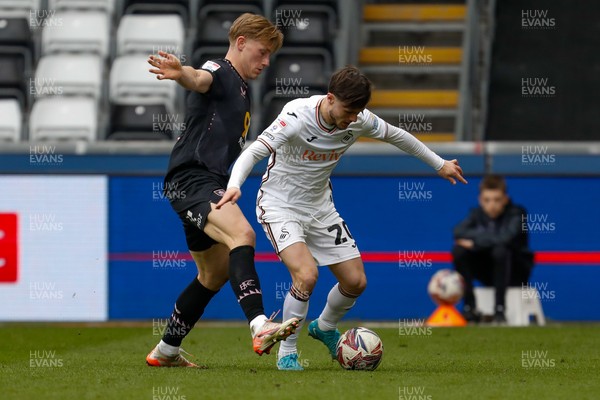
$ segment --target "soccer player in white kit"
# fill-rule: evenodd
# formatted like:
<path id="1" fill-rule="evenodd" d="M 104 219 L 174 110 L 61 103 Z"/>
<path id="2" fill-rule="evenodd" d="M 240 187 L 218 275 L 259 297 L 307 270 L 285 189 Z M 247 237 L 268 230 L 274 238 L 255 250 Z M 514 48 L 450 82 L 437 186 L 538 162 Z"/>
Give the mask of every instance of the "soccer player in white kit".
<path id="1" fill-rule="evenodd" d="M 243 152 L 234 165 L 226 192 L 216 208 L 230 201 L 234 204 L 241 195 L 240 188 L 255 164 L 266 156 L 271 156 L 257 196 L 257 217 L 277 253 L 291 274 L 292 286 L 284 301 L 283 320 L 295 317 L 303 321 L 307 316 L 309 299 L 318 277 L 318 266 L 328 266 L 339 282 L 328 293 L 327 303 L 317 320 L 312 321 L 308 326 L 309 335 L 325 343 L 333 359 L 340 334 L 336 325 L 355 303 L 356 299 L 364 290 L 367 282 L 360 253 L 347 225 L 335 209 L 330 182 L 331 174 L 344 152 L 361 136 L 385 141 L 422 160 L 436 170 L 440 176 L 455 184 L 457 180 L 467 184 L 457 160 L 446 161 L 429 149 L 411 134 L 386 122 L 365 108 L 371 96 L 371 83 L 357 68 L 349 66 L 336 72 L 331 78 L 327 94 L 292 100 L 286 104 L 276 120 Z M 296 332 L 280 345 L 277 365 L 280 370 L 303 370 L 298 360 Z"/>

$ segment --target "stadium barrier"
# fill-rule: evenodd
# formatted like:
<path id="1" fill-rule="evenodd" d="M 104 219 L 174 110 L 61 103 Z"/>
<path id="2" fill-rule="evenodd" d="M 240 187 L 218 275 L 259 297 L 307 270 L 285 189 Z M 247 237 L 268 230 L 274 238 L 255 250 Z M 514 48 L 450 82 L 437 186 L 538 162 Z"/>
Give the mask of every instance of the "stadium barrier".
<path id="1" fill-rule="evenodd" d="M 600 248 L 596 229 L 600 220 L 600 180 L 597 155 L 565 154 L 548 148 L 545 157 L 522 157 L 535 151 L 506 149 L 492 153 L 470 149 L 435 149 L 446 158 L 459 157 L 470 184 L 453 186 L 432 174 L 427 166 L 392 149 L 376 154 L 358 151 L 344 156 L 332 180 L 336 205 L 349 227 L 364 257 L 369 286 L 347 318 L 363 320 L 397 320 L 405 318 L 426 318 L 435 307 L 425 291 L 428 279 L 437 269 L 451 267 L 452 228 L 476 203 L 479 178 L 491 166 L 506 174 L 511 198 L 528 209 L 522 225 L 530 231 L 530 245 L 536 253 L 536 264 L 529 284 L 539 292 L 546 316 L 552 320 L 600 320 L 600 313 L 592 298 L 593 284 L 600 276 Z M 111 155 L 103 153 L 78 155 L 59 151 L 61 161 L 34 163 L 27 154 L 4 154 L 0 162 L 0 184 L 5 195 L 0 196 L 0 224 L 8 214 L 16 214 L 18 250 L 16 276 L 5 266 L 0 269 L 0 301 L 11 306 L 2 308 L 0 320 L 110 320 L 167 318 L 180 291 L 193 278 L 196 269 L 187 251 L 180 221 L 163 195 L 162 177 L 169 154 L 160 153 Z M 257 233 L 257 262 L 267 311 L 280 309 L 290 284 L 289 273 L 275 255 L 254 215 L 255 196 L 260 180 L 261 163 L 243 187 L 243 195 L 239 203 Z M 243 320 L 243 315 L 227 285 L 206 309 L 205 319 Z M 309 319 L 317 316 L 335 279 L 324 267 L 311 300 Z M 61 223 L 63 230 L 35 231 L 36 226 Z M 3 253 L 16 247 L 4 243 L 0 249 Z"/>

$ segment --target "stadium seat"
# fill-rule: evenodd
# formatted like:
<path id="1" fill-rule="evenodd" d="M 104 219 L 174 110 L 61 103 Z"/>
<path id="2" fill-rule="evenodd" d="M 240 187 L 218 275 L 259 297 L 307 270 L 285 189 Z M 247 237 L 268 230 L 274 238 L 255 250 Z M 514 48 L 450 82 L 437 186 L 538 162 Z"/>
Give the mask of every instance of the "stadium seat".
<path id="1" fill-rule="evenodd" d="M 11 141 L 16 142 L 20 140 L 22 127 L 22 116 L 20 104 L 16 99 L 0 99 L 0 141 Z"/>
<path id="2" fill-rule="evenodd" d="M 261 9 L 255 5 L 249 4 L 224 4 L 220 5 L 214 4 L 210 4 L 201 8 L 198 18 L 199 24 L 194 49 L 196 49 L 202 46 L 229 45 L 228 36 L 229 30 L 234 20 L 244 13 L 251 13 L 262 14 Z"/>
<path id="3" fill-rule="evenodd" d="M 165 104 L 169 112 L 173 112 L 175 108 L 177 84 L 171 80 L 158 80 L 155 75 L 147 71 L 150 67 L 145 56 L 124 56 L 116 58 L 113 64 L 110 73 L 109 95 L 111 103 L 125 105 L 142 105 Z"/>
<path id="4" fill-rule="evenodd" d="M 169 1 L 161 0 L 122 0 L 123 14 L 172 14 L 174 13 L 179 15 L 186 26 L 190 23 L 190 2 L 196 2 L 196 0 L 173 0 Z"/>
<path id="5" fill-rule="evenodd" d="M 330 54 L 322 48 L 308 48 L 303 50 L 295 49 L 282 49 L 273 56 L 270 67 L 266 71 L 266 76 L 265 83 L 266 91 L 276 88 L 280 89 L 286 86 L 300 86 L 325 90 L 328 85 L 328 78 L 331 73 L 333 67 Z"/>
<path id="6" fill-rule="evenodd" d="M 29 132 L 29 141 L 59 140 L 85 140 L 92 141 L 96 140 L 97 134 L 98 114 L 96 102 L 92 99 L 83 97 L 54 97 L 37 100 L 34 104 L 30 115 Z"/>
<path id="7" fill-rule="evenodd" d="M 0 3 L 0 15 L 3 17 L 26 18 L 28 21 L 32 14 L 41 11 L 42 0 L 2 0 Z"/>
<path id="8" fill-rule="evenodd" d="M 115 0 L 49 0 L 49 9 L 59 11 L 67 11 L 65 10 L 74 11 L 103 11 L 107 13 L 113 15 L 115 8 Z"/>
<path id="9" fill-rule="evenodd" d="M 297 94 L 285 96 L 278 95 L 276 91 L 271 91 L 264 96 L 262 104 L 264 105 L 263 110 L 265 110 L 261 116 L 261 120 L 259 126 L 260 130 L 255 133 L 259 134 L 271 124 L 278 116 L 285 104 L 297 98 L 308 97 L 315 95 L 325 94 L 325 91 L 315 90 L 310 90 L 303 94 Z"/>
<path id="10" fill-rule="evenodd" d="M 111 120 L 112 125 L 107 139 L 112 140 L 171 140 L 173 137 L 173 132 L 182 129 L 183 125 L 183 116 L 169 114 L 164 105 L 117 105 L 112 107 Z"/>
<path id="11" fill-rule="evenodd" d="M 203 65 L 205 61 L 210 60 L 221 58 L 224 58 L 228 50 L 228 47 L 222 46 L 210 46 L 206 47 L 201 47 L 195 50 L 192 56 L 192 62 L 191 66 L 195 68 L 199 68 Z"/>
<path id="12" fill-rule="evenodd" d="M 10 18 L 0 18 L 0 95 L 4 97 L 12 97 L 19 98 L 23 107 L 27 105 L 29 80 L 33 63 L 34 51 L 34 46 L 28 20 L 22 17 Z"/>
<path id="13" fill-rule="evenodd" d="M 29 72 L 31 69 L 30 61 L 27 60 L 25 55 L 20 53 L 11 53 L 12 49 L 0 49 L 0 97 L 6 98 L 7 97 L 18 99 L 22 106 L 25 107 L 29 104 L 29 94 L 30 76 Z"/>
<path id="14" fill-rule="evenodd" d="M 0 16 L 0 46 L 16 46 L 26 48 L 33 52 L 33 48 L 32 35 L 29 26 L 29 20 L 24 18 L 4 18 Z"/>
<path id="15" fill-rule="evenodd" d="M 43 57 L 38 64 L 35 75 L 35 83 L 36 87 L 35 94 L 38 98 L 56 95 L 79 95 L 91 97 L 99 101 L 101 97 L 102 80 L 103 72 L 103 63 L 99 56 L 95 55 L 52 55 Z"/>
<path id="16" fill-rule="evenodd" d="M 332 10 L 337 12 L 338 6 L 338 0 L 280 0 L 273 0 L 273 8 L 276 8 L 282 5 L 289 5 L 287 4 L 298 5 L 300 4 L 305 5 L 316 5 L 327 6 L 331 8 Z M 388 1 L 386 0 L 380 0 L 383 1 Z"/>
<path id="17" fill-rule="evenodd" d="M 285 35 L 285 46 L 322 46 L 332 50 L 333 48 L 333 41 L 336 30 L 336 22 L 335 13 L 331 7 L 316 5 L 292 4 L 287 4 L 277 7 L 273 12 L 273 18 L 276 24 Z"/>
<path id="18" fill-rule="evenodd" d="M 78 12 L 67 11 L 56 13 L 55 18 L 63 23 L 59 26 L 45 26 L 42 33 L 42 54 L 45 55 L 57 53 L 92 53 L 97 54 L 104 58 L 108 55 L 109 49 L 109 18 L 107 14 L 103 12 Z"/>
<path id="19" fill-rule="evenodd" d="M 169 53 L 180 54 L 184 53 L 184 43 L 185 37 L 184 26 L 181 17 L 177 15 L 126 15 L 121 18 L 117 33 L 117 56 L 129 54 L 141 53 L 146 54 L 156 54 L 160 50 L 165 51 Z"/>

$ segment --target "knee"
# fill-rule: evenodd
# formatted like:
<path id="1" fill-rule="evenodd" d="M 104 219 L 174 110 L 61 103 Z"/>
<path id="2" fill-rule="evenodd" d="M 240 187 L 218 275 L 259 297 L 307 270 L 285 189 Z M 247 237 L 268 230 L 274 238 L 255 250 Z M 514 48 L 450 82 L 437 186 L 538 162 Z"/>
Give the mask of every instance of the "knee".
<path id="1" fill-rule="evenodd" d="M 224 285 L 228 282 L 229 278 L 228 274 L 226 272 L 214 273 L 207 273 L 206 270 L 203 274 L 198 274 L 197 278 L 200 283 L 209 290 L 216 291 L 220 290 Z"/>
<path id="2" fill-rule="evenodd" d="M 367 284 L 367 279 L 365 273 L 361 274 L 358 274 L 347 279 L 343 283 L 339 282 L 341 286 L 344 291 L 357 296 L 363 293 L 366 288 Z"/>
<path id="3" fill-rule="evenodd" d="M 234 245 L 231 247 L 234 248 L 240 246 L 248 245 L 254 247 L 256 240 L 256 235 L 254 231 L 250 225 L 246 223 L 238 229 L 235 230 L 235 236 L 233 237 Z"/>
<path id="4" fill-rule="evenodd" d="M 314 269 L 309 269 L 303 270 L 293 275 L 293 283 L 296 288 L 300 291 L 308 294 L 312 293 L 318 279 L 318 271 L 315 267 Z"/>

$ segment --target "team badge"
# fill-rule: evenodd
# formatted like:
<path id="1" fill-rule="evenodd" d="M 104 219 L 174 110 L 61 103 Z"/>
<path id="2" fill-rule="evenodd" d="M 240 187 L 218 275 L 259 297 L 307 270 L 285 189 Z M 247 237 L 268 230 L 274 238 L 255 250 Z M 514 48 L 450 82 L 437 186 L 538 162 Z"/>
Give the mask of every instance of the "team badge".
<path id="1" fill-rule="evenodd" d="M 207 61 L 202 65 L 201 69 L 204 69 L 212 72 L 216 72 L 221 66 L 218 64 L 212 61 Z"/>

